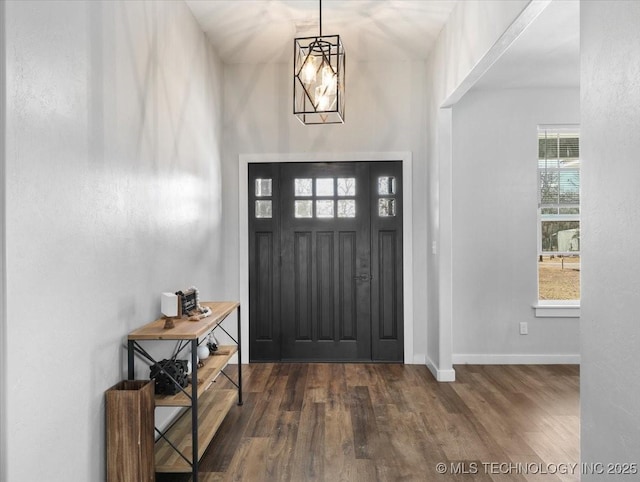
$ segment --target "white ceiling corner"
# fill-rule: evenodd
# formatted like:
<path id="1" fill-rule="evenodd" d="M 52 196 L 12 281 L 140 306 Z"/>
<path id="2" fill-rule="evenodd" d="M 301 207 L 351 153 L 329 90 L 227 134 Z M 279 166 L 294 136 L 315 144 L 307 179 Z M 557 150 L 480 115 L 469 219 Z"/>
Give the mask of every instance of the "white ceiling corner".
<path id="1" fill-rule="evenodd" d="M 475 89 L 554 88 L 577 88 L 580 84 L 580 0 L 554 0 L 549 4 L 523 33 L 514 42 L 473 87 Z"/>

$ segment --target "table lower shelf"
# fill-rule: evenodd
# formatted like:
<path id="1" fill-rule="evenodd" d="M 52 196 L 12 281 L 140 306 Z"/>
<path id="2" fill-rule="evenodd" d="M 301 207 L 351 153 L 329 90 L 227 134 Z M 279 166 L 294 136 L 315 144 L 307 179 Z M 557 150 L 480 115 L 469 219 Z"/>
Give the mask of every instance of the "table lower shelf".
<path id="1" fill-rule="evenodd" d="M 197 393 L 199 397 L 205 392 L 211 383 L 226 366 L 232 357 L 237 351 L 237 346 L 233 345 L 223 345 L 206 359 L 202 361 L 203 365 L 198 370 Z M 156 395 L 155 400 L 156 406 L 182 406 L 187 407 L 191 405 L 191 399 L 184 392 L 179 392 L 174 395 Z M 187 388 L 188 392 L 192 393 L 192 388 Z"/>
<path id="2" fill-rule="evenodd" d="M 219 389 L 211 388 L 202 393 L 198 400 L 198 460 L 201 458 L 225 417 L 237 399 L 237 391 L 230 389 Z M 156 472 L 169 473 L 192 473 L 192 466 L 179 455 L 163 438 L 156 442 L 155 451 Z M 166 434 L 171 441 L 184 455 L 190 461 L 192 456 L 191 409 L 185 411 Z"/>

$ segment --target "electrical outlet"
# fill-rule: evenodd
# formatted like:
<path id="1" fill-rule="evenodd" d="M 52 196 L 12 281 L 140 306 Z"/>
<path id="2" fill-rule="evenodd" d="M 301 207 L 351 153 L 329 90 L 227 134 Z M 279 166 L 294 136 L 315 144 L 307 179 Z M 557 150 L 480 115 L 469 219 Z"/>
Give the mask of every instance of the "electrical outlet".
<path id="1" fill-rule="evenodd" d="M 528 323 L 526 322 L 520 322 L 520 335 L 528 335 Z"/>

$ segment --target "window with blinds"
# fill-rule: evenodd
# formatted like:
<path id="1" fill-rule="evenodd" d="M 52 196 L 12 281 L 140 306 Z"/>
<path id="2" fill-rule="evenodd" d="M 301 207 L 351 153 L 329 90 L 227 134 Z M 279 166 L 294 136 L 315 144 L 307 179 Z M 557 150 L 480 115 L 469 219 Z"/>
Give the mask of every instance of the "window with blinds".
<path id="1" fill-rule="evenodd" d="M 580 300 L 580 154 L 579 131 L 577 127 L 548 128 L 541 126 L 538 131 L 538 283 L 540 300 Z"/>

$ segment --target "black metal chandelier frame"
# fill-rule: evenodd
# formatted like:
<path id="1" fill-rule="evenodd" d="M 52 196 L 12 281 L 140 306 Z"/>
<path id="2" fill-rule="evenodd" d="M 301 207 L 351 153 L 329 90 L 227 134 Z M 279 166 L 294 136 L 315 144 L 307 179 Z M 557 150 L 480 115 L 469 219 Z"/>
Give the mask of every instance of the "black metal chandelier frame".
<path id="1" fill-rule="evenodd" d="M 294 113 L 302 123 L 307 125 L 344 123 L 345 51 L 339 35 L 322 35 L 322 0 L 319 0 L 320 4 L 319 25 L 319 35 L 315 37 L 303 37 L 294 39 L 294 50 L 293 107 Z"/>

